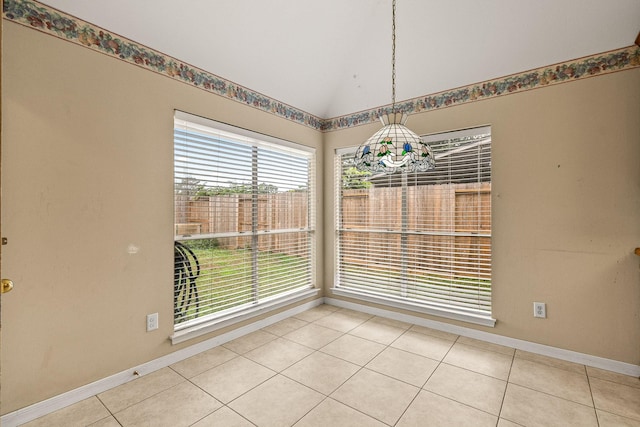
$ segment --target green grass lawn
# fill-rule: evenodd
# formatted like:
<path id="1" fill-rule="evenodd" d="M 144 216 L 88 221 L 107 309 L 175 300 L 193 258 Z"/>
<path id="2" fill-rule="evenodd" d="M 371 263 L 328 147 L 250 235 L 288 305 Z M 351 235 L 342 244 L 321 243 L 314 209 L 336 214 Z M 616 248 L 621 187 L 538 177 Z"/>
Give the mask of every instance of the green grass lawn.
<path id="1" fill-rule="evenodd" d="M 200 264 L 200 274 L 196 281 L 198 299 L 193 293 L 185 296 L 183 291 L 178 296 L 178 303 L 186 302 L 176 317 L 176 323 L 194 319 L 234 307 L 252 303 L 256 298 L 261 299 L 283 292 L 304 286 L 305 283 L 310 283 L 310 273 L 305 259 L 280 253 L 259 251 L 257 262 L 257 276 L 252 273 L 252 252 L 248 249 L 230 249 L 210 248 L 206 249 L 191 247 Z"/>
<path id="2" fill-rule="evenodd" d="M 176 323 L 187 321 L 231 308 L 253 303 L 257 299 L 263 299 L 276 294 L 301 287 L 310 282 L 310 273 L 305 259 L 280 253 L 262 251 L 258 253 L 258 272 L 255 285 L 252 270 L 252 252 L 248 249 L 199 248 L 195 244 L 191 248 L 199 260 L 201 271 L 196 283 L 198 298 L 193 294 L 187 295 L 183 301 L 184 291 L 178 297 L 178 303 L 185 302 L 180 312 L 176 314 Z M 343 270 L 344 276 L 352 278 L 346 287 L 357 289 L 371 290 L 391 296 L 436 302 L 443 297 L 448 298 L 454 297 L 465 300 L 473 300 L 475 296 L 490 303 L 491 281 L 475 278 L 448 277 L 413 273 L 408 275 L 405 289 L 401 288 L 398 272 L 390 271 L 383 272 L 377 269 L 370 272 L 385 282 L 374 284 L 367 280 L 367 270 L 361 266 L 353 265 Z M 385 273 L 389 276 L 384 279 Z"/>
<path id="3" fill-rule="evenodd" d="M 490 304 L 491 280 L 468 277 L 460 277 L 430 274 L 424 271 L 409 271 L 406 277 L 403 281 L 399 270 L 367 267 L 354 264 L 352 265 L 343 265 L 342 273 L 343 279 L 342 287 L 367 291 L 398 298 L 437 303 L 450 299 L 457 300 L 461 306 L 474 309 L 478 305 Z"/>

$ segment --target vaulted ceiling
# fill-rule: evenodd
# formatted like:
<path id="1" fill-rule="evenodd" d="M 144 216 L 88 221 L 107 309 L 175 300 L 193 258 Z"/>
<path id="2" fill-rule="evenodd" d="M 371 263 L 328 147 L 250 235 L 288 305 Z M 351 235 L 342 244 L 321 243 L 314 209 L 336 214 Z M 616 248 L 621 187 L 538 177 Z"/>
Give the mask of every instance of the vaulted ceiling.
<path id="1" fill-rule="evenodd" d="M 229 80 L 322 118 L 331 118 L 388 104 L 391 100 L 391 0 L 191 0 L 180 2 L 173 0 L 42 0 L 48 5 Z M 632 45 L 640 29 L 640 0 L 397 0 L 397 100 L 403 100 Z"/>

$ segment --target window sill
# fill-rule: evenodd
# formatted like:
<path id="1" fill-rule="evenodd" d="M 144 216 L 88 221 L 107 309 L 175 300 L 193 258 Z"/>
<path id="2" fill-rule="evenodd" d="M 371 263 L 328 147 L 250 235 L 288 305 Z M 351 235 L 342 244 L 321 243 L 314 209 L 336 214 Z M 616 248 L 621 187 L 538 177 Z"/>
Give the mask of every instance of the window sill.
<path id="1" fill-rule="evenodd" d="M 334 287 L 330 290 L 334 295 L 341 296 L 374 303 L 425 314 L 461 321 L 491 327 L 495 327 L 496 320 L 489 316 L 452 309 L 450 310 L 424 304 L 419 304 L 378 295 L 363 293 Z"/>
<path id="2" fill-rule="evenodd" d="M 312 288 L 299 291 L 263 302 L 246 309 L 223 316 L 214 318 L 180 330 L 175 332 L 169 337 L 173 345 L 178 344 L 203 335 L 261 315 L 268 312 L 317 295 L 321 289 L 318 288 Z"/>

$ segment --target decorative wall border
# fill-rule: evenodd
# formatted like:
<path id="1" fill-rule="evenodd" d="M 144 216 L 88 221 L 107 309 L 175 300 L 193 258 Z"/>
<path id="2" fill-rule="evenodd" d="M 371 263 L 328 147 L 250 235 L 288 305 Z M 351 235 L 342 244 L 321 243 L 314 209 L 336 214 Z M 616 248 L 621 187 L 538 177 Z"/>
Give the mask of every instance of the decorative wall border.
<path id="1" fill-rule="evenodd" d="M 416 113 L 449 107 L 548 86 L 620 71 L 640 66 L 640 46 L 633 45 L 628 47 L 561 63 L 478 83 L 407 100 L 396 104 L 396 108 L 410 115 Z M 324 121 L 321 130 L 326 132 L 367 124 L 377 121 L 379 116 L 390 112 L 391 104 L 380 107 L 330 119 Z"/>
<path id="2" fill-rule="evenodd" d="M 224 97 L 318 130 L 322 127 L 323 119 L 310 114 L 211 73 L 123 37 L 44 4 L 30 0 L 3 0 L 3 18 L 5 19 L 59 38 L 91 49 L 126 62 Z"/>
<path id="3" fill-rule="evenodd" d="M 379 116 L 390 111 L 391 104 L 359 112 L 328 119 L 323 119 L 286 104 L 130 40 L 34 0 L 3 0 L 3 18 L 7 20 L 91 49 L 126 62 L 210 92 L 323 132 L 338 130 L 377 122 Z M 581 58 L 433 94 L 418 97 L 397 103 L 396 108 L 409 114 L 444 108 L 595 76 L 640 67 L 640 47 L 635 45 L 628 47 Z"/>

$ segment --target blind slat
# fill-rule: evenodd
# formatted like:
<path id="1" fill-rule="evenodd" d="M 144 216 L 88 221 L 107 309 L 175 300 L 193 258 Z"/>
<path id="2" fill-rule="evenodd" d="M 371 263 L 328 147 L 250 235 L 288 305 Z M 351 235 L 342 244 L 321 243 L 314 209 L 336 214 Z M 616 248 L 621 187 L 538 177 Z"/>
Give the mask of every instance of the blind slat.
<path id="1" fill-rule="evenodd" d="M 315 219 L 314 194 L 314 154 L 312 150 L 252 133 L 248 136 L 238 129 L 238 135 L 227 125 L 220 125 L 198 117 L 189 122 L 185 113 L 176 114 L 174 137 L 175 215 L 174 323 L 176 329 L 256 305 L 262 299 L 312 287 L 313 238 Z"/>
<path id="2" fill-rule="evenodd" d="M 490 128 L 484 127 L 474 132 L 470 130 L 455 134 L 429 135 L 429 142 L 437 160 L 435 170 L 402 175 L 373 175 L 355 170 L 352 154 L 343 151 L 336 156 L 336 210 L 338 287 L 364 293 L 370 293 L 426 305 L 433 305 L 450 310 L 467 309 L 491 315 L 491 145 Z"/>

